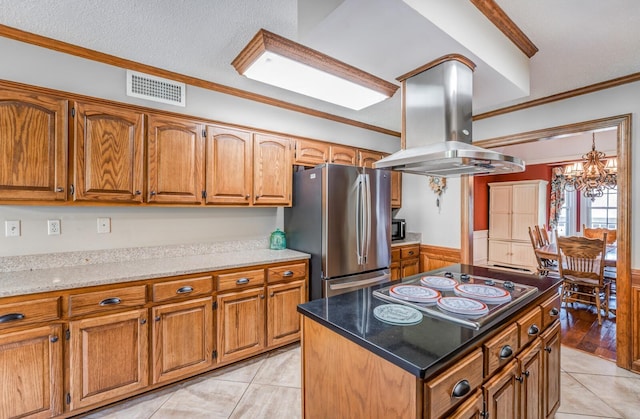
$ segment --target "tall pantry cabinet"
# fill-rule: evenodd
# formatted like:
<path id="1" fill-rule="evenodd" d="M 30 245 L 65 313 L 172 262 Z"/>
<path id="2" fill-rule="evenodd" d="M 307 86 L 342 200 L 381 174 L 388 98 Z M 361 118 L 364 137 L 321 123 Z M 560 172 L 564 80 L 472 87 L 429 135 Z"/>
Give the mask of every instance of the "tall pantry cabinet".
<path id="1" fill-rule="evenodd" d="M 527 180 L 525 181 L 501 182 L 489 183 L 489 232 L 488 265 L 527 269 L 535 272 L 537 264 L 528 233 L 528 226 L 545 225 L 547 198 L 547 180 Z"/>

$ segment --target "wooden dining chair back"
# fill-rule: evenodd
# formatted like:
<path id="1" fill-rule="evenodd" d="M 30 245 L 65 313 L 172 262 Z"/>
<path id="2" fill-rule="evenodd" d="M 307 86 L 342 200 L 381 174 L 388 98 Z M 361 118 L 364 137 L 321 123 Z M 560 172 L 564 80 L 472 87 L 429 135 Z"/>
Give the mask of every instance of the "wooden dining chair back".
<path id="1" fill-rule="evenodd" d="M 579 302 L 596 306 L 599 326 L 602 324 L 601 309 L 607 316 L 609 312 L 610 282 L 604 275 L 604 262 L 606 251 L 606 234 L 601 238 L 590 238 L 575 236 L 564 237 L 558 236 L 556 231 L 556 240 L 558 252 L 558 270 L 563 281 L 562 290 L 562 300 L 566 307 L 568 303 Z"/>
<path id="2" fill-rule="evenodd" d="M 544 227 L 543 225 L 542 229 L 540 226 L 536 225 L 535 224 L 535 228 L 537 236 L 542 245 L 545 246 L 550 244 L 550 242 L 547 231 Z"/>
<path id="3" fill-rule="evenodd" d="M 540 257 L 536 250 L 549 244 L 548 237 L 545 230 L 540 228 L 537 224 L 532 227 L 528 227 L 528 232 L 533 249 L 537 264 L 537 270 L 538 274 L 546 276 L 551 272 L 557 271 L 557 265 L 556 261 L 549 259 Z M 544 230 L 544 234 L 540 232 Z"/>
<path id="4" fill-rule="evenodd" d="M 589 228 L 583 223 L 583 233 L 584 237 L 591 238 L 602 238 L 605 233 L 607 234 L 606 244 L 610 245 L 617 241 L 617 230 L 612 229 L 600 228 Z"/>

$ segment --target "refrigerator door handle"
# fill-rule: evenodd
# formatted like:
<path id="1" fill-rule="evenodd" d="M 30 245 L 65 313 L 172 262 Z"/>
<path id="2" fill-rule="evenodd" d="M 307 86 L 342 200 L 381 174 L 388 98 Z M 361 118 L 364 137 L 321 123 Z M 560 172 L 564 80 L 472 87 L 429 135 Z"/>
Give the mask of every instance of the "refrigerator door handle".
<path id="1" fill-rule="evenodd" d="M 357 181 L 356 198 L 355 223 L 356 227 L 356 241 L 357 263 L 361 266 L 363 263 L 363 222 L 362 218 L 363 210 L 363 201 L 362 197 L 363 193 L 363 184 L 362 175 L 358 175 Z"/>
<path id="2" fill-rule="evenodd" d="M 364 192 L 363 196 L 364 208 L 364 232 L 363 261 L 366 265 L 370 246 L 371 228 L 371 213 L 372 209 L 371 202 L 371 187 L 369 179 L 369 174 L 364 174 Z"/>

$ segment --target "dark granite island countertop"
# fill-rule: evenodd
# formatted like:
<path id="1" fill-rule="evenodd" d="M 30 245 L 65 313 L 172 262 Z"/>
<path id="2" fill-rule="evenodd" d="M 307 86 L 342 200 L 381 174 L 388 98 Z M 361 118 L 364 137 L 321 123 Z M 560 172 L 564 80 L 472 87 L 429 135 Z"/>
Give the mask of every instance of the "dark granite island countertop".
<path id="1" fill-rule="evenodd" d="M 459 264 L 402 279 L 392 284 L 412 282 L 425 275 L 445 272 L 464 273 L 538 287 L 535 297 L 514 304 L 485 324 L 478 330 L 424 315 L 420 324 L 405 326 L 397 326 L 382 322 L 372 315 L 374 308 L 380 305 L 390 303 L 373 295 L 373 291 L 390 284 L 385 284 L 340 295 L 325 299 L 314 300 L 298 306 L 299 312 L 369 351 L 370 351 L 421 379 L 426 379 L 470 348 L 476 346 L 485 337 L 516 318 L 523 309 L 550 296 L 557 291 L 560 282 L 559 278 L 541 277 L 534 275 Z"/>

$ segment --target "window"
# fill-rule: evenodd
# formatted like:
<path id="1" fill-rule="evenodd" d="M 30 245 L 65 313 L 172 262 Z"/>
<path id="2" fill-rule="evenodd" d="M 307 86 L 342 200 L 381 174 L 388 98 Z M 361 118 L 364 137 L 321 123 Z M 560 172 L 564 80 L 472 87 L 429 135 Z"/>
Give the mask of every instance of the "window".
<path id="1" fill-rule="evenodd" d="M 591 199 L 582 197 L 581 206 L 583 209 L 581 212 L 581 218 L 586 226 L 592 228 L 598 228 L 617 229 L 617 187 L 612 189 L 605 189 L 603 196 L 596 198 L 593 202 Z"/>
<path id="2" fill-rule="evenodd" d="M 577 234 L 576 227 L 576 215 L 577 211 L 576 200 L 576 192 L 570 192 L 564 191 L 564 202 L 560 212 L 560 217 L 558 221 L 557 232 L 559 236 L 569 236 Z"/>

